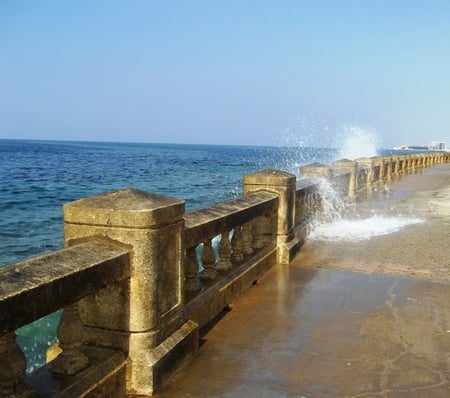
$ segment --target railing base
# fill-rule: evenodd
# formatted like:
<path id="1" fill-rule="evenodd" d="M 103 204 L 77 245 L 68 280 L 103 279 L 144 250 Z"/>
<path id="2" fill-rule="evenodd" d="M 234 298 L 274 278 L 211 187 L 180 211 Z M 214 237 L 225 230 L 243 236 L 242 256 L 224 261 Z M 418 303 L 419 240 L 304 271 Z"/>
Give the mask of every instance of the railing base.
<path id="1" fill-rule="evenodd" d="M 249 288 L 270 268 L 276 263 L 277 249 L 275 245 L 268 245 L 257 253 L 249 258 L 248 262 L 245 262 L 232 270 L 222 278 L 213 283 L 199 293 L 186 304 L 185 309 L 185 314 L 188 319 L 192 319 L 199 324 L 200 328 L 204 326 L 213 319 L 228 305 L 238 296 L 244 292 Z"/>
<path id="2" fill-rule="evenodd" d="M 130 357 L 128 360 L 128 384 L 127 391 L 128 395 L 150 396 L 154 394 L 173 373 L 185 363 L 191 360 L 198 351 L 199 339 L 198 325 L 192 321 L 187 321 L 176 331 L 155 348 L 142 347 L 140 354 L 142 355 L 134 360 Z"/>
<path id="3" fill-rule="evenodd" d="M 306 222 L 302 222 L 294 228 L 294 237 L 289 241 L 285 243 L 280 244 L 278 250 L 278 254 L 277 263 L 282 264 L 289 265 L 293 259 L 300 250 L 302 245 L 304 244 L 308 229 L 308 226 Z"/>
<path id="4" fill-rule="evenodd" d="M 125 386 L 126 382 L 126 360 L 125 356 L 122 352 L 108 349 L 85 345 L 82 348 L 83 353 L 89 358 L 90 364 L 87 368 L 72 376 L 68 376 L 52 373 L 52 362 L 51 362 L 26 377 L 26 381 L 35 391 L 37 396 L 48 397 L 102 397 L 123 398 L 126 394 Z"/>

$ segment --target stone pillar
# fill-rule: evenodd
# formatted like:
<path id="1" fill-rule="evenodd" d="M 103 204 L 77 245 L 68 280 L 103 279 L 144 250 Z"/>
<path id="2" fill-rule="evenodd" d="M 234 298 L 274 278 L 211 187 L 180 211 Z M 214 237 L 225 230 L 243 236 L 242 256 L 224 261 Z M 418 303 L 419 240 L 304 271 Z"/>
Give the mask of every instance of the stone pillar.
<path id="1" fill-rule="evenodd" d="M 349 172 L 350 174 L 348 190 L 348 196 L 349 202 L 353 203 L 357 201 L 357 162 L 345 159 L 344 159 L 333 162 L 333 167 L 337 169 L 343 169 Z"/>
<path id="2" fill-rule="evenodd" d="M 386 166 L 386 183 L 388 183 L 388 184 L 392 182 L 392 174 L 393 170 L 392 165 L 392 157 L 385 157 L 384 159 Z"/>
<path id="3" fill-rule="evenodd" d="M 296 183 L 296 177 L 292 174 L 276 170 L 264 170 L 244 176 L 244 188 L 243 186 L 244 195 L 254 192 L 262 190 L 273 192 L 279 195 L 279 205 L 276 220 L 276 227 L 274 239 L 278 249 L 277 261 L 282 264 L 289 264 L 304 241 L 295 237 L 294 230 Z"/>
<path id="4" fill-rule="evenodd" d="M 397 156 L 392 156 L 393 169 L 392 173 L 393 179 L 397 179 L 399 176 L 399 157 Z"/>
<path id="5" fill-rule="evenodd" d="M 402 175 L 406 175 L 407 173 L 407 157 L 406 155 L 402 155 L 402 164 L 401 173 Z"/>
<path id="6" fill-rule="evenodd" d="M 117 191 L 75 201 L 64 205 L 65 235 L 65 245 L 70 246 L 78 241 L 100 236 L 113 240 L 131 248 L 131 277 L 128 283 L 107 287 L 94 295 L 80 301 L 79 310 L 90 343 L 120 349 L 128 354 L 127 375 L 127 390 L 130 395 L 151 395 L 163 379 L 184 359 L 198 350 L 198 328 L 196 324 L 185 319 L 183 315 L 183 288 L 184 278 L 183 267 L 184 245 L 183 237 L 184 225 L 184 201 L 168 197 L 131 189 Z"/>
<path id="7" fill-rule="evenodd" d="M 406 165 L 406 174 L 411 174 L 412 170 L 412 162 L 411 155 L 405 155 Z"/>
<path id="8" fill-rule="evenodd" d="M 386 181 L 386 177 L 385 162 L 384 157 L 380 157 L 379 160 L 380 167 L 379 180 L 379 185 L 382 191 L 384 189 L 384 185 Z"/>
<path id="9" fill-rule="evenodd" d="M 423 170 L 426 166 L 426 156 L 422 154 L 421 154 L 420 158 L 420 162 L 421 170 Z"/>
<path id="10" fill-rule="evenodd" d="M 417 155 L 411 155 L 411 173 L 413 174 L 417 172 Z"/>
<path id="11" fill-rule="evenodd" d="M 366 186 L 366 196 L 367 198 L 371 198 L 373 194 L 374 171 L 374 158 L 359 158 L 361 159 L 357 159 L 357 167 L 366 167 L 367 169 L 366 182 L 365 180 Z"/>

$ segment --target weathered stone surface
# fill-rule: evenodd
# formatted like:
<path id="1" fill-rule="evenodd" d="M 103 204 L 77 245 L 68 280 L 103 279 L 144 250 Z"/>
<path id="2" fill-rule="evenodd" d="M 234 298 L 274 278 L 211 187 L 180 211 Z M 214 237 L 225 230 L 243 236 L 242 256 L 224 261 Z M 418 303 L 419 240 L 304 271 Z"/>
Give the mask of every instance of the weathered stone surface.
<path id="1" fill-rule="evenodd" d="M 90 239 L 96 236 L 106 237 L 130 247 L 131 257 L 129 283 L 102 290 L 80 302 L 80 311 L 90 343 L 121 349 L 128 353 L 127 370 L 127 390 L 136 394 L 151 394 L 163 375 L 168 376 L 163 372 L 157 372 L 156 369 L 167 355 L 155 361 L 154 355 L 158 347 L 171 347 L 169 356 L 181 361 L 185 358 L 176 355 L 190 355 L 196 352 L 199 343 L 194 343 L 197 330 L 195 324 L 187 322 L 183 314 L 183 288 L 184 278 L 183 269 L 184 243 L 184 202 L 177 199 L 129 189 L 125 189 L 70 203 L 64 207 L 65 231 L 65 242 L 67 246 L 81 239 Z M 177 351 L 174 346 L 184 348 Z M 167 371 L 170 367 L 164 366 Z"/>
<path id="2" fill-rule="evenodd" d="M 244 176 L 244 185 L 259 185 L 271 187 L 276 186 L 282 186 L 287 187 L 292 185 L 295 181 L 295 175 L 285 172 L 279 170 L 271 169 L 268 169 L 260 171 L 254 173 L 248 174 Z"/>
<path id="3" fill-rule="evenodd" d="M 331 167 L 327 165 L 320 163 L 315 163 L 305 165 L 300 167 L 300 176 L 309 177 L 323 178 L 327 178 L 328 179 L 332 177 L 333 171 Z"/>
<path id="4" fill-rule="evenodd" d="M 27 377 L 27 381 L 34 389 L 39 396 L 44 397 L 53 397 L 70 398 L 85 397 L 94 398 L 101 397 L 122 398 L 126 396 L 125 382 L 126 380 L 126 357 L 122 352 L 89 346 L 83 346 L 82 351 L 85 356 L 89 358 L 90 366 L 86 368 L 74 376 L 70 376 L 53 373 L 52 370 L 53 363 L 49 363 Z"/>
<path id="5" fill-rule="evenodd" d="M 264 215 L 273 211 L 277 208 L 278 202 L 277 194 L 261 191 L 255 192 L 245 197 L 211 206 L 206 208 L 193 211 L 185 214 L 185 246 L 189 248 L 209 238 L 211 238 L 224 232 L 228 232 L 236 225 L 241 225 L 260 215 Z"/>
<path id="6" fill-rule="evenodd" d="M 103 241 L 91 241 L 69 248 L 49 253 L 0 268 L 0 321 L 0 332 L 10 331 L 55 311 L 85 296 L 90 294 L 106 285 L 129 277 L 129 260 L 128 249 Z"/>
<path id="7" fill-rule="evenodd" d="M 169 197 L 133 189 L 124 189 L 86 198 L 71 202 L 64 205 L 64 221 L 68 223 L 81 224 L 99 226 L 108 226 L 113 225 L 117 227 L 150 228 L 174 222 L 180 219 L 184 213 L 184 200 Z"/>
<path id="8" fill-rule="evenodd" d="M 130 348 L 130 355 L 127 368 L 128 394 L 145 395 L 152 395 L 174 371 L 193 358 L 197 353 L 199 341 L 198 326 L 194 321 L 187 321 L 159 345 L 150 349 L 146 340 L 145 335 L 141 333 L 133 334 L 130 343 L 135 347 Z"/>
<path id="9" fill-rule="evenodd" d="M 188 318 L 193 320 L 198 324 L 200 328 L 203 327 L 214 318 L 227 306 L 251 287 L 255 282 L 261 278 L 268 269 L 275 265 L 277 258 L 277 251 L 275 245 L 268 245 L 249 260 L 249 263 L 245 262 L 238 267 L 232 270 L 219 280 L 206 287 L 186 304 L 185 311 Z"/>
<path id="10" fill-rule="evenodd" d="M 296 192 L 296 180 L 295 175 L 277 170 L 265 170 L 244 176 L 244 185 L 243 190 L 245 195 L 256 191 L 265 190 L 279 194 L 279 202 L 277 216 L 275 221 L 276 225 L 276 235 L 274 238 L 278 248 L 278 262 L 285 262 L 288 257 L 289 248 L 287 247 L 292 239 L 295 239 L 294 230 L 295 214 Z"/>

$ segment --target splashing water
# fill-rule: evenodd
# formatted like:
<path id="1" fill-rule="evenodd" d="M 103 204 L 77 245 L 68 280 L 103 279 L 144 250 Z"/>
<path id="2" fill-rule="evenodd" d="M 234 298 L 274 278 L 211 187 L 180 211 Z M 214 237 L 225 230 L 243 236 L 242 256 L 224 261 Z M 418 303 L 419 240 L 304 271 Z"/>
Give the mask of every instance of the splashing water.
<path id="1" fill-rule="evenodd" d="M 314 224 L 319 224 L 327 222 L 331 222 L 341 218 L 341 215 L 346 206 L 347 205 L 345 201 L 334 188 L 331 183 L 331 182 L 324 178 L 317 178 L 321 200 L 321 213 L 320 218 L 312 221 L 314 229 Z"/>
<path id="2" fill-rule="evenodd" d="M 365 219 L 345 218 L 341 217 L 347 204 L 334 189 L 331 183 L 325 179 L 319 179 L 319 189 L 322 201 L 322 214 L 320 218 L 312 221 L 310 239 L 341 241 L 360 241 L 367 240 L 373 237 L 391 234 L 407 226 L 424 222 L 424 219 L 398 216 L 393 217 L 380 214 Z M 335 141 L 340 142 L 339 149 L 335 152 L 337 157 L 333 160 L 342 159 L 354 160 L 363 157 L 378 156 L 377 150 L 378 140 L 376 133 L 372 130 L 350 125 L 344 125 L 335 136 Z"/>
<path id="3" fill-rule="evenodd" d="M 342 145 L 339 154 L 339 159 L 348 159 L 352 160 L 363 157 L 368 157 L 377 156 L 377 149 L 378 139 L 374 131 L 373 131 L 356 126 L 344 125 L 342 136 Z"/>
<path id="4" fill-rule="evenodd" d="M 289 125 L 285 132 L 278 138 L 283 146 L 295 148 L 299 148 L 299 152 L 292 151 L 292 158 L 284 158 L 284 166 L 288 165 L 298 167 L 299 163 L 304 164 L 317 162 L 331 165 L 334 160 L 345 159 L 353 160 L 364 157 L 378 156 L 379 141 L 375 130 L 358 126 L 336 122 L 331 116 L 314 113 L 299 115 L 289 121 Z M 343 217 L 347 204 L 333 188 L 330 182 L 324 179 L 319 181 L 319 190 L 322 201 L 322 214 L 319 219 L 312 221 L 310 238 L 314 239 L 335 240 L 351 240 L 356 241 L 369 239 L 373 237 L 393 233 L 406 226 L 424 222 L 423 219 L 398 216 L 393 217 L 381 214 L 365 219 Z M 316 151 L 318 146 L 329 146 L 328 158 L 317 156 L 317 152 L 313 156 L 307 156 L 309 148 Z M 290 169 L 285 170 L 298 174 Z"/>

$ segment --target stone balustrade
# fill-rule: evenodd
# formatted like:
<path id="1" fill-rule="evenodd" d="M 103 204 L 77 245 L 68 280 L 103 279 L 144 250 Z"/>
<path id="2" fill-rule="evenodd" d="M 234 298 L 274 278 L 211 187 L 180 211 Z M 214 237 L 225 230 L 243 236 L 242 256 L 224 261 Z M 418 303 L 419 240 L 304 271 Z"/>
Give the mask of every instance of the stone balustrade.
<path id="1" fill-rule="evenodd" d="M 51 372 L 53 380 L 61 384 L 61 394 L 67 391 L 65 387 L 67 379 L 78 373 L 80 380 L 87 375 L 81 371 L 88 367 L 100 380 L 106 376 L 116 381 L 125 370 L 125 355 L 116 351 L 104 351 L 100 354 L 84 345 L 83 326 L 79 318 L 77 302 L 107 285 L 129 280 L 129 250 L 105 240 L 96 239 L 84 243 L 0 268 L 0 277 L 2 281 L 0 292 L 0 353 L 3 354 L 0 364 L 0 397 L 34 397 L 33 386 L 41 395 L 53 396 L 52 385 L 39 383 L 39 375 L 26 379 L 25 374 L 26 365 L 24 356 L 16 344 L 14 330 L 24 325 L 62 308 L 66 309 L 58 330 L 58 336 L 62 352 L 54 362 L 52 368 L 40 370 L 40 374 Z M 99 383 L 98 388 L 104 387 Z"/>
<path id="2" fill-rule="evenodd" d="M 62 396 L 117 397 L 128 395 L 152 395 L 172 372 L 195 355 L 198 349 L 199 329 L 212 320 L 240 294 L 250 287 L 275 263 L 288 265 L 306 239 L 312 219 L 325 213 L 321 184 L 326 180 L 341 197 L 349 203 L 382 193 L 385 187 L 401 177 L 450 160 L 448 153 L 428 153 L 422 154 L 338 160 L 331 166 L 317 163 L 301 167 L 299 181 L 294 175 L 276 170 L 266 170 L 244 176 L 243 197 L 186 213 L 183 200 L 130 189 L 125 189 L 75 201 L 64 205 L 64 249 L 16 263 L 0 268 L 0 353 L 4 354 L 0 369 L 0 397 Z M 64 309 L 58 332 L 59 345 L 62 350 L 58 357 L 31 374 L 25 376 L 25 359 L 15 341 L 14 329 L 62 308 Z"/>
<path id="3" fill-rule="evenodd" d="M 276 262 L 275 228 L 276 214 L 279 203 L 278 195 L 270 192 L 261 191 L 251 193 L 241 198 L 191 212 L 185 215 L 185 295 L 186 301 L 185 310 L 188 318 L 196 322 L 200 327 L 204 326 L 222 311 L 238 295 L 248 288 L 271 266 Z M 217 243 L 213 249 L 213 239 Z"/>

